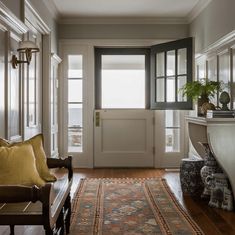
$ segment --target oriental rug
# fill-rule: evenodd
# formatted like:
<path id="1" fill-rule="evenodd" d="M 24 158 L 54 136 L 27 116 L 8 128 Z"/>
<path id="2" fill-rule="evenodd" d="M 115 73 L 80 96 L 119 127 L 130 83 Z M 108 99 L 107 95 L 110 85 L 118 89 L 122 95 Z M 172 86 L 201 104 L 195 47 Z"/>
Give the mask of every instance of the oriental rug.
<path id="1" fill-rule="evenodd" d="M 73 201 L 71 223 L 71 234 L 74 235 L 202 235 L 203 233 L 197 225 L 179 204 L 167 185 L 165 180 L 160 178 L 136 179 L 128 178 L 94 179 L 82 179 L 78 190 Z"/>

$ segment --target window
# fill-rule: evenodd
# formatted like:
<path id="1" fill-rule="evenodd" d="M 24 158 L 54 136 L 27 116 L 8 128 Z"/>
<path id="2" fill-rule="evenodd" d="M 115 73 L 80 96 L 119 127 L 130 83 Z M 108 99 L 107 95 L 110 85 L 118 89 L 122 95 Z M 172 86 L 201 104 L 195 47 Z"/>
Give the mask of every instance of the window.
<path id="1" fill-rule="evenodd" d="M 68 152 L 82 152 L 82 143 L 83 123 L 83 72 L 82 65 L 83 59 L 82 55 L 69 55 L 68 58 Z"/>
<path id="2" fill-rule="evenodd" d="M 219 78 L 218 76 L 219 81 L 223 82 L 224 85 L 223 90 L 224 91 L 229 92 L 227 93 L 231 94 L 231 87 L 230 70 L 230 51 L 228 50 L 226 50 L 224 51 L 218 55 L 218 59 L 219 67 L 218 65 L 219 73 Z M 228 105 L 228 107 L 232 108 L 232 106 L 231 101 Z M 221 93 L 222 92 L 219 92 L 219 96 Z"/>
<path id="3" fill-rule="evenodd" d="M 151 109 L 192 109 L 192 101 L 183 95 L 180 89 L 188 82 L 192 81 L 192 61 L 193 57 L 192 50 L 192 38 L 185 39 L 179 40 L 172 42 L 156 45 L 151 47 Z"/>
<path id="4" fill-rule="evenodd" d="M 204 77 L 207 77 L 209 81 L 217 81 L 217 57 L 210 57 L 212 58 L 208 58 L 206 62 L 207 64 L 207 73 L 208 75 Z M 218 102 L 218 94 L 216 95 L 215 96 L 210 98 L 210 101 L 214 104 L 218 106 L 219 105 Z"/>
<path id="5" fill-rule="evenodd" d="M 165 152 L 180 152 L 180 112 L 176 110 L 166 110 L 165 113 Z"/>
<path id="6" fill-rule="evenodd" d="M 119 48 L 96 48 L 95 51 L 96 98 L 96 109 L 115 108 L 149 108 L 151 102 L 151 109 L 172 109 L 192 109 L 192 100 L 184 96 L 180 89 L 188 82 L 192 81 L 192 63 L 193 59 L 192 46 L 192 38 L 178 40 L 153 46 L 149 49 Z M 151 85 L 150 82 L 150 74 L 151 76 Z"/>
<path id="7" fill-rule="evenodd" d="M 125 109 L 140 108 L 144 109 L 148 104 L 148 94 L 149 94 L 148 90 L 149 78 L 148 74 L 149 68 L 149 49 L 134 49 L 100 48 L 96 48 L 96 88 L 98 87 L 100 89 L 96 89 L 96 108 L 109 109 L 107 108 L 116 109 Z"/>

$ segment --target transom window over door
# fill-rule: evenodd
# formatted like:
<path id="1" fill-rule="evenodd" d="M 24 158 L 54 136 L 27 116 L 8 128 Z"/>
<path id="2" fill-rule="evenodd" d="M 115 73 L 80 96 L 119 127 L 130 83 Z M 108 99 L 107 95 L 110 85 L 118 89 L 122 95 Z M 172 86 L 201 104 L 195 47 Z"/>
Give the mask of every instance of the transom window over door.
<path id="1" fill-rule="evenodd" d="M 96 48 L 96 109 L 103 109 L 144 109 L 148 107 L 149 99 L 149 49 L 141 49 L 127 48 L 123 49 L 117 48 Z"/>

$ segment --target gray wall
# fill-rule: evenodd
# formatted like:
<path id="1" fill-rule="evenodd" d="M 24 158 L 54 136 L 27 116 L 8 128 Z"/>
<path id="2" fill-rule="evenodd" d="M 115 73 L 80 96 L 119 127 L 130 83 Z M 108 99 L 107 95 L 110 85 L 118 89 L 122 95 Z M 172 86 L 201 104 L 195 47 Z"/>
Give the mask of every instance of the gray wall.
<path id="1" fill-rule="evenodd" d="M 45 5 L 42 0 L 30 0 L 30 1 L 32 5 L 41 17 L 49 27 L 51 30 L 51 51 L 57 53 L 58 44 L 57 43 L 57 24 L 55 20 L 56 19 L 53 19 L 52 15 Z"/>
<path id="2" fill-rule="evenodd" d="M 195 37 L 195 47 L 196 53 L 201 52 L 210 45 L 218 40 L 222 37 L 234 30 L 235 30 L 235 0 L 212 0 L 212 2 L 197 16 L 190 25 L 190 35 Z"/>
<path id="3" fill-rule="evenodd" d="M 51 51 L 57 53 L 58 44 L 57 43 L 57 24 L 55 20 L 50 12 L 44 4 L 42 0 L 29 0 L 34 8 L 37 12 L 42 18 L 49 27 L 50 27 L 51 31 Z M 21 2 L 24 3 L 24 0 L 1 0 L 5 6 L 6 5 L 20 20 L 21 14 Z"/>
<path id="4" fill-rule="evenodd" d="M 1 0 L 2 3 L 6 6 L 19 18 L 20 18 L 21 10 L 21 1 L 23 0 Z"/>
<path id="5" fill-rule="evenodd" d="M 151 24 L 140 25 L 134 24 L 133 25 L 127 24 L 59 24 L 58 29 L 58 35 L 59 39 L 173 39 L 187 37 L 188 35 L 188 25 L 184 24 L 174 24 L 170 25 L 164 24 L 155 24 L 157 25 Z"/>

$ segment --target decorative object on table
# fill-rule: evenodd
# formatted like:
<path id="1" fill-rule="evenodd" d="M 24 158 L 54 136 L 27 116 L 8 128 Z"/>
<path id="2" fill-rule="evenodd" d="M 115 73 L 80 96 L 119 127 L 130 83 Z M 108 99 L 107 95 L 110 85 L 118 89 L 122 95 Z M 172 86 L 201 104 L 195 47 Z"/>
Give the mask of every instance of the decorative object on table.
<path id="1" fill-rule="evenodd" d="M 210 197 L 212 188 L 212 184 L 207 182 L 206 180 L 208 176 L 212 176 L 212 174 L 217 173 L 221 173 L 223 172 L 221 168 L 219 166 L 211 151 L 208 143 L 204 143 L 198 142 L 204 147 L 205 151 L 205 163 L 203 167 L 201 169 L 201 177 L 204 184 L 204 188 L 203 192 L 201 196 L 202 198 L 206 198 Z"/>
<path id="2" fill-rule="evenodd" d="M 214 97 L 217 92 L 222 90 L 221 89 L 222 84 L 221 82 L 213 81 L 208 81 L 208 79 L 202 79 L 199 81 L 195 81 L 187 83 L 180 89 L 183 91 L 183 95 L 185 95 L 192 98 L 193 100 L 197 100 L 198 102 L 198 115 L 200 116 L 204 116 L 206 115 L 206 111 L 211 109 L 215 109 L 215 106 L 210 102 L 210 98 Z"/>
<path id="3" fill-rule="evenodd" d="M 180 177 L 181 187 L 183 194 L 187 194 L 191 196 L 197 196 L 201 194 L 204 188 L 204 185 L 202 181 L 200 173 L 201 169 L 204 165 L 204 161 L 203 159 L 195 158 L 185 158 L 181 160 L 180 171 Z"/>
<path id="4" fill-rule="evenodd" d="M 206 117 L 209 118 L 234 118 L 235 116 L 235 110 L 226 111 L 218 110 L 208 110 L 207 113 Z"/>
<path id="5" fill-rule="evenodd" d="M 228 187 L 228 179 L 226 175 L 222 173 L 215 173 L 210 176 L 210 175 L 206 178 L 206 182 L 210 185 L 211 185 L 211 195 L 210 197 L 209 206 L 216 207 L 216 208 L 220 208 L 230 211 L 234 210 L 233 209 L 233 198 L 231 190 Z"/>
<path id="6" fill-rule="evenodd" d="M 220 94 L 219 101 L 222 105 L 222 106 L 221 110 L 225 111 L 229 111 L 230 109 L 229 110 L 228 105 L 230 102 L 230 97 L 228 93 L 229 92 L 224 91 Z"/>
<path id="7" fill-rule="evenodd" d="M 173 234 L 189 234 L 200 235 L 204 234 L 193 220 L 180 205 L 173 194 L 170 190 L 165 180 L 160 178 L 108 178 L 99 179 L 81 179 L 79 188 L 72 202 L 71 234 L 101 234 L 105 235 L 114 234 L 156 234 L 160 235 Z"/>
<path id="8" fill-rule="evenodd" d="M 216 109 L 215 105 L 212 103 L 206 102 L 202 104 L 201 107 L 201 114 L 202 112 L 203 116 L 206 116 L 207 115 L 207 111 L 214 110 Z"/>

